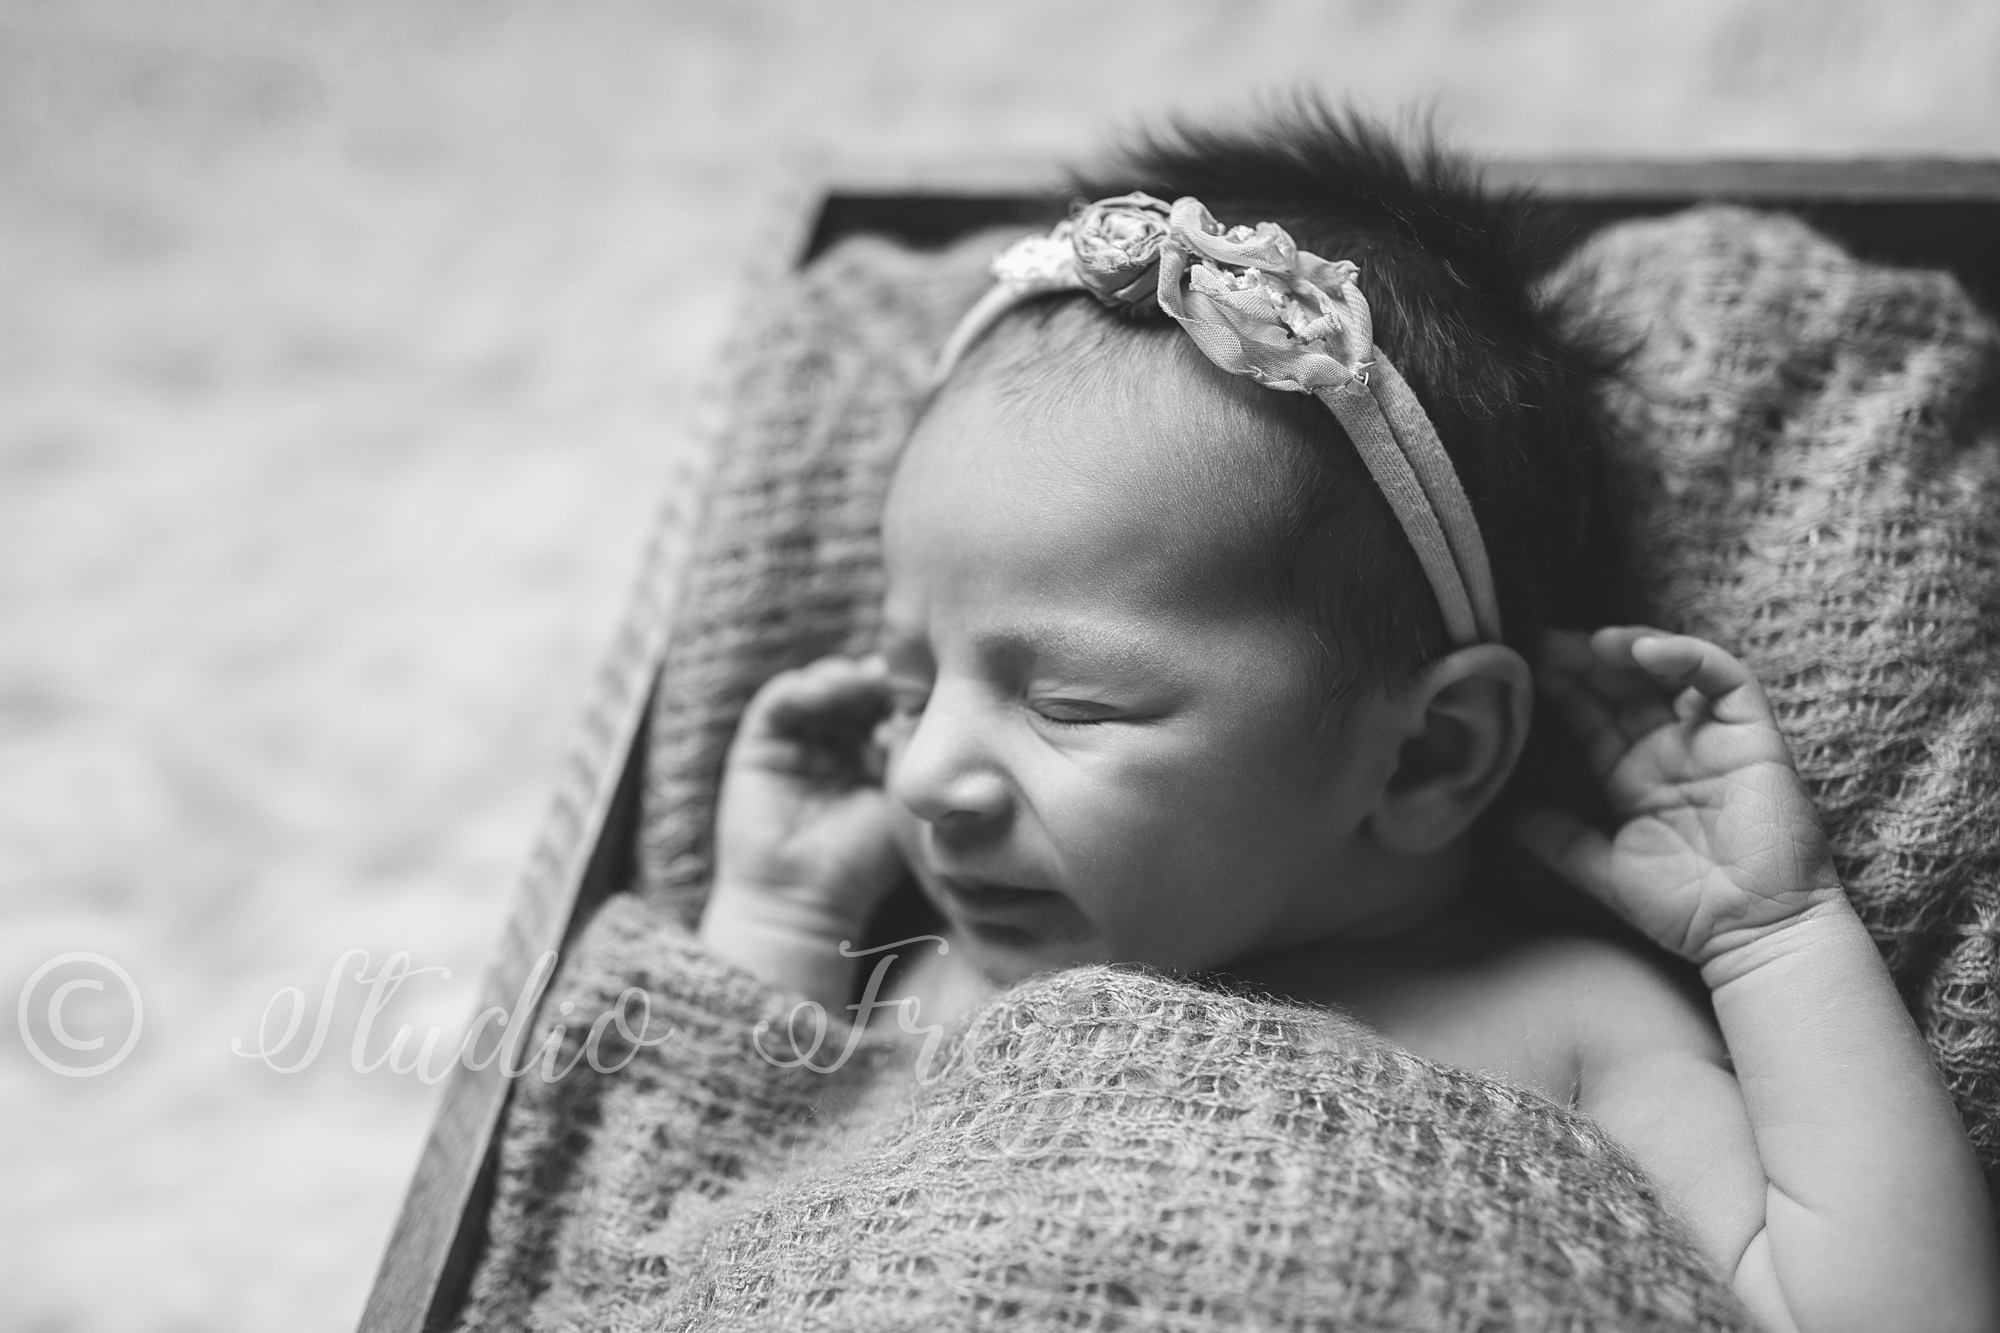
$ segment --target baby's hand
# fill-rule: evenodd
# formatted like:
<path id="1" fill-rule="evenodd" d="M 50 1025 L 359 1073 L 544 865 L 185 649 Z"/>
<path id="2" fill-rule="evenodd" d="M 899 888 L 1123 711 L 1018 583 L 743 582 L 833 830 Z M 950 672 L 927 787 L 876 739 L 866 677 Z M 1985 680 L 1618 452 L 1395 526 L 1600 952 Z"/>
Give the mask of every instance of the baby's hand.
<path id="1" fill-rule="evenodd" d="M 892 838 L 888 800 L 880 784 L 881 752 L 872 735 L 889 708 L 886 675 L 880 661 L 830 657 L 774 677 L 759 690 L 746 710 L 726 762 L 717 818 L 715 880 L 701 926 L 701 935 L 747 966 L 767 974 L 793 966 L 778 955 L 825 954 L 814 966 L 835 967 L 839 940 L 850 939 L 857 945 L 871 912 L 897 881 L 902 863 Z"/>
<path id="2" fill-rule="evenodd" d="M 1521 841 L 1552 868 L 1599 897 L 1661 945 L 1699 965 L 1770 934 L 1809 911 L 1847 906 L 1823 834 L 1760 685 L 1740 662 L 1708 641 L 1638 627 L 1620 627 L 1589 634 L 1551 632 L 1538 680 L 1584 743 L 1621 824 L 1610 839 L 1571 816 L 1548 808 L 1529 814 L 1514 829 Z"/>

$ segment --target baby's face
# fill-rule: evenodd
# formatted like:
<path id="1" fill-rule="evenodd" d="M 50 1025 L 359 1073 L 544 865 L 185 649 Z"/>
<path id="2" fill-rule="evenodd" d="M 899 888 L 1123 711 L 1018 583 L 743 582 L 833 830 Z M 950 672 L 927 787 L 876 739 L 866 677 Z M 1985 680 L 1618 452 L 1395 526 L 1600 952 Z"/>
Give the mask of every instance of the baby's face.
<path id="1" fill-rule="evenodd" d="M 976 381 L 953 389 L 925 419 L 899 470 L 886 511 L 886 653 L 896 696 L 887 775 L 904 850 L 927 893 L 957 928 L 974 963 L 998 982 L 1082 961 L 1139 961 L 1172 970 L 1200 970 L 1336 934 L 1352 913 L 1339 888 L 1392 747 L 1367 742 L 1365 699 L 1331 736 L 1318 730 L 1308 633 L 1296 619 L 1229 590 L 1214 553 L 1241 539 L 1242 514 L 1197 477 L 1216 451 L 1241 446 L 1213 423 L 1248 414 L 1226 397 L 1189 412 L 1192 385 L 1161 401 L 1138 392 L 1095 394 L 1072 406 L 1007 400 Z"/>

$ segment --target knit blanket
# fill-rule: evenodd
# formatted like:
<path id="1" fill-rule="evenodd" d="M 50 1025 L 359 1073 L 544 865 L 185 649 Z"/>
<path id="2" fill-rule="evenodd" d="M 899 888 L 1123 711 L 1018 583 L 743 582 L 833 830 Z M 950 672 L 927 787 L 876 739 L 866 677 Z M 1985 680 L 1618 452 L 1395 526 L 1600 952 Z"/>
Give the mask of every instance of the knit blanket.
<path id="1" fill-rule="evenodd" d="M 1126 969 L 1086 968 L 1028 981 L 984 1005 L 926 1055 L 917 1037 L 831 1028 L 812 1068 L 763 1058 L 750 1044 L 759 1021 L 784 1025 L 791 1001 L 703 952 L 687 928 L 701 904 L 720 759 L 743 703 L 772 671 L 872 640 L 880 588 L 876 525 L 882 490 L 930 356 L 982 283 L 990 236 L 933 255 L 851 240 L 757 305 L 755 370 L 739 380 L 651 719 L 636 890 L 607 902 L 573 946 L 543 1008 L 594 1015 L 635 986 L 674 1035 L 606 1075 L 581 1062 L 562 1080 L 520 1079 L 509 1108 L 486 1244 L 461 1329 L 1739 1329 L 1751 1324 L 1643 1174 L 1590 1120 L 1523 1091 L 1403 1053 L 1337 1013 L 1260 1002 Z M 1549 280 L 1551 300 L 1620 334 L 1633 354 L 1607 401 L 1620 427 L 1617 466 L 1643 557 L 1644 617 L 1733 647 L 1765 680 L 1835 845 L 1846 885 L 1887 956 L 1990 1173 L 2000 1162 L 2000 640 L 2000 334 L 1947 275 L 1870 267 L 1789 218 L 1712 207 L 1598 233 Z M 631 1053 L 611 1030 L 602 1062 Z"/>

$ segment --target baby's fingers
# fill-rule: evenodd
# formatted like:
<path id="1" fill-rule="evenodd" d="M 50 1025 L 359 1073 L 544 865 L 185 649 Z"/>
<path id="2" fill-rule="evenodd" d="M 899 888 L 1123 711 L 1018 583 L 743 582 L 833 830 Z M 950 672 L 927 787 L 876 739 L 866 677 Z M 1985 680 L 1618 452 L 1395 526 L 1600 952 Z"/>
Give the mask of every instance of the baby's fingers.
<path id="1" fill-rule="evenodd" d="M 1631 665 L 1617 666 L 1598 650 L 1595 637 L 1574 631 L 1552 631 L 1546 636 L 1537 673 L 1538 686 L 1550 697 L 1584 747 L 1598 776 L 1607 778 L 1638 739 L 1674 719 L 1670 706 L 1646 673 Z"/>
<path id="2" fill-rule="evenodd" d="M 880 658 L 853 659 L 835 656 L 822 658 L 806 666 L 780 673 L 762 687 L 746 711 L 746 722 L 753 718 L 768 728 L 783 732 L 832 722 L 871 728 L 888 704 L 887 672 Z"/>
<path id="3" fill-rule="evenodd" d="M 1587 688 L 1573 685 L 1566 693 L 1554 693 L 1554 702 L 1572 732 L 1582 744 L 1593 771 L 1602 779 L 1608 777 L 1629 750 L 1631 742 L 1620 725 L 1618 716 L 1607 702 Z"/>
<path id="4" fill-rule="evenodd" d="M 1545 634 L 1536 678 L 1544 691 L 1558 698 L 1586 689 L 1614 707 L 1639 700 L 1650 701 L 1659 696 L 1658 684 L 1629 654 L 1632 640 L 1649 636 L 1661 636 L 1663 632 L 1640 627 L 1621 627 L 1588 633 L 1556 629 Z"/>
<path id="5" fill-rule="evenodd" d="M 814 753 L 842 768 L 865 760 L 865 748 L 875 727 L 889 707 L 886 672 L 878 658 L 859 660 L 831 657 L 776 675 L 761 688 L 748 705 L 738 731 L 736 753 L 740 757 L 764 756 L 764 761 L 789 766 L 803 756 L 796 752 Z"/>
<path id="6" fill-rule="evenodd" d="M 1588 633 L 1574 630 L 1550 629 L 1543 634 L 1539 659 L 1534 669 L 1538 684 L 1551 695 L 1560 697 L 1573 691 L 1581 681 L 1589 675 L 1597 661 Z"/>
<path id="7" fill-rule="evenodd" d="M 1618 906 L 1618 896 L 1611 871 L 1612 845 L 1604 835 L 1568 813 L 1551 807 L 1542 807 L 1517 818 L 1510 829 L 1517 841 L 1552 871 L 1610 905 Z"/>
<path id="8" fill-rule="evenodd" d="M 1678 694 L 1690 688 L 1707 701 L 1715 718 L 1728 724 L 1768 720 L 1770 712 L 1760 686 L 1744 664 L 1717 645 L 1691 636 L 1642 632 L 1633 637 L 1627 650 L 1633 662 L 1654 679 L 1665 693 Z"/>

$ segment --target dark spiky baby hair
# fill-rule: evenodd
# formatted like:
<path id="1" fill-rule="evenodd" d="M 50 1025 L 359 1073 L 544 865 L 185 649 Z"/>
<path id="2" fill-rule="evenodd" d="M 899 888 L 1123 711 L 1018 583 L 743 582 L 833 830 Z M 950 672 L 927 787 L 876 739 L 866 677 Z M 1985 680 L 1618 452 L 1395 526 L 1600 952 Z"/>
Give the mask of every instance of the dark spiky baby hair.
<path id="1" fill-rule="evenodd" d="M 1621 567 L 1606 495 L 1604 426 L 1595 404 L 1597 383 L 1612 367 L 1611 357 L 1534 297 L 1536 282 L 1559 255 L 1559 243 L 1530 196 L 1485 188 L 1470 161 L 1445 149 L 1427 126 L 1399 134 L 1360 115 L 1302 96 L 1273 113 L 1223 129 L 1182 123 L 1137 137 L 1096 167 L 1072 174 L 1074 192 L 1089 200 L 1139 190 L 1168 201 L 1193 194 L 1225 225 L 1276 222 L 1307 251 L 1357 263 L 1378 346 L 1399 367 L 1431 417 L 1473 504 L 1492 561 L 1507 641 L 1532 659 L 1544 626 L 1604 624 L 1616 608 Z M 1289 475 L 1267 479 L 1280 490 L 1282 516 L 1259 564 L 1266 593 L 1304 613 L 1329 651 L 1332 693 L 1405 679 L 1450 649 L 1434 597 L 1407 540 L 1330 412 L 1309 397 L 1273 392 L 1267 398 L 1298 444 Z"/>

